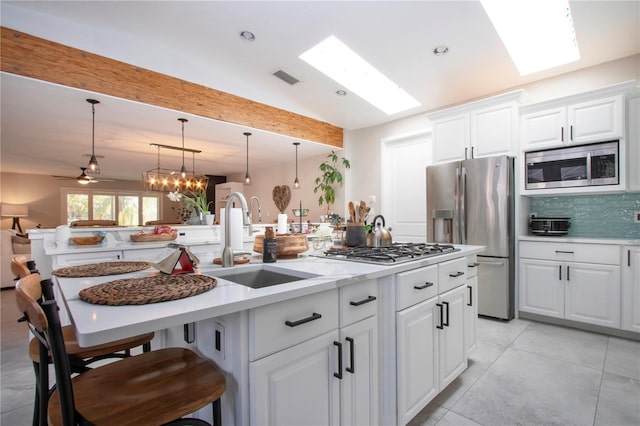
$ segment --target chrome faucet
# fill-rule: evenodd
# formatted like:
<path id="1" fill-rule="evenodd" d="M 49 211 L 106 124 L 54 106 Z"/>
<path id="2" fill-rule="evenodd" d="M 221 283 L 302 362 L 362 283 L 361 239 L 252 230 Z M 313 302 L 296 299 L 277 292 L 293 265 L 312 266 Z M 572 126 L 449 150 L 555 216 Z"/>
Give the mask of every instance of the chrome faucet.
<path id="1" fill-rule="evenodd" d="M 249 235 L 250 235 L 254 232 L 252 228 L 252 218 L 253 210 L 252 212 L 253 201 L 255 200 L 257 204 L 258 208 L 258 223 L 261 223 L 261 207 L 259 198 L 257 196 L 253 196 L 250 198 L 249 205 L 249 210 L 248 214 L 249 220 Z"/>
<path id="2" fill-rule="evenodd" d="M 235 198 L 241 203 L 243 222 L 245 226 L 249 225 L 249 218 L 247 214 L 248 209 L 245 197 L 240 192 L 233 192 L 228 196 L 225 211 L 225 245 L 222 251 L 221 260 L 222 267 L 230 267 L 234 265 L 234 255 L 231 246 L 230 228 L 231 216 L 230 212 L 232 205 L 232 200 Z"/>

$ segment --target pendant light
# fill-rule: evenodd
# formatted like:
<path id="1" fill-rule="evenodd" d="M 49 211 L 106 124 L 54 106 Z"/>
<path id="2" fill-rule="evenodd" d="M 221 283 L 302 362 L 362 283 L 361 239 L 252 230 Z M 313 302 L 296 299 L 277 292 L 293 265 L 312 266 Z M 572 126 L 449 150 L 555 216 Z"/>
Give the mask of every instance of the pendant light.
<path id="1" fill-rule="evenodd" d="M 242 133 L 246 136 L 246 172 L 244 182 L 245 185 L 251 185 L 251 178 L 249 172 L 249 137 L 253 134 L 249 132 L 244 132 L 246 133 Z"/>
<path id="2" fill-rule="evenodd" d="M 185 165 L 185 157 L 184 130 L 184 123 L 189 121 L 185 118 L 178 118 L 178 119 L 182 124 L 182 166 L 180 170 L 180 175 L 182 179 L 186 178 L 187 173 Z"/>
<path id="3" fill-rule="evenodd" d="M 94 149 L 95 147 L 95 105 L 101 102 L 97 100 L 93 99 L 86 99 L 87 102 L 91 104 L 92 112 L 92 153 L 88 164 L 88 168 L 91 174 L 99 174 L 100 171 Z"/>
<path id="4" fill-rule="evenodd" d="M 294 142 L 293 145 L 295 146 L 296 154 L 296 175 L 293 186 L 294 189 L 299 189 L 300 187 L 300 182 L 298 176 L 298 146 L 301 144 L 298 142 Z"/>

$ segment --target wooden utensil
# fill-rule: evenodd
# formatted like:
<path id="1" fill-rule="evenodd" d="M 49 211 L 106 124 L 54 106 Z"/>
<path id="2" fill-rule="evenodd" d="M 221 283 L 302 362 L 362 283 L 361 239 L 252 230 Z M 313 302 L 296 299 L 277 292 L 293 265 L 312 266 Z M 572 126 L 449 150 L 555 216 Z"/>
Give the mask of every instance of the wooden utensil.
<path id="1" fill-rule="evenodd" d="M 290 187 L 286 185 L 280 186 L 274 186 L 272 193 L 273 200 L 277 208 L 279 209 L 280 213 L 284 214 L 285 211 L 290 202 L 291 198 L 291 191 Z"/>
<path id="2" fill-rule="evenodd" d="M 348 204 L 348 209 L 350 217 L 351 222 L 355 223 L 356 219 L 355 207 L 353 202 L 351 200 Z"/>

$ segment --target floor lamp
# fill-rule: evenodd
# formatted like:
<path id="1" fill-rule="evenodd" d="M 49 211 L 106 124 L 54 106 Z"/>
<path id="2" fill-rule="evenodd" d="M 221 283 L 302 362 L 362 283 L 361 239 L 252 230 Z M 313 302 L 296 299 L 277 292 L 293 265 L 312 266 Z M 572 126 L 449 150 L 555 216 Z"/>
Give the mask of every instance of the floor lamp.
<path id="1" fill-rule="evenodd" d="M 12 229 L 15 230 L 17 226 L 20 233 L 24 233 L 19 222 L 20 217 L 28 217 L 28 205 L 22 205 L 2 204 L 0 210 L 0 216 L 7 217 L 12 217 L 13 219 Z"/>

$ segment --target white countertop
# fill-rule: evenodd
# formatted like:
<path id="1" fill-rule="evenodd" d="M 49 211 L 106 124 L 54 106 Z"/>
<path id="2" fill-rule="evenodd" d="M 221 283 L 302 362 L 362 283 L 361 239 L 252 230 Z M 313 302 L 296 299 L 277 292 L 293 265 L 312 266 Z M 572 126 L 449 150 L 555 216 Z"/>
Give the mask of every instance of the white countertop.
<path id="1" fill-rule="evenodd" d="M 90 304 L 78 298 L 79 291 L 94 285 L 122 278 L 142 277 L 159 273 L 153 269 L 115 276 L 83 278 L 53 278 L 58 284 L 75 330 L 80 346 L 90 346 L 147 332 L 155 331 L 228 314 L 339 287 L 367 279 L 375 279 L 400 272 L 465 256 L 480 253 L 485 248 L 481 246 L 456 246 L 460 251 L 395 265 L 378 265 L 313 257 L 303 257 L 292 260 L 282 260 L 264 266 L 318 275 L 316 277 L 259 289 L 253 289 L 216 277 L 217 273 L 227 273 L 234 270 L 240 272 L 261 267 L 259 256 L 254 256 L 251 261 L 259 264 L 241 265 L 225 269 L 212 264 L 202 265 L 198 272 L 218 279 L 217 287 L 204 293 L 178 300 L 144 305 L 110 306 Z"/>
<path id="2" fill-rule="evenodd" d="M 640 239 L 626 239 L 604 238 L 593 238 L 571 237 L 541 236 L 524 235 L 526 236 L 519 236 L 518 241 L 528 241 L 551 242 L 572 243 L 595 244 L 631 245 L 640 245 Z"/>

